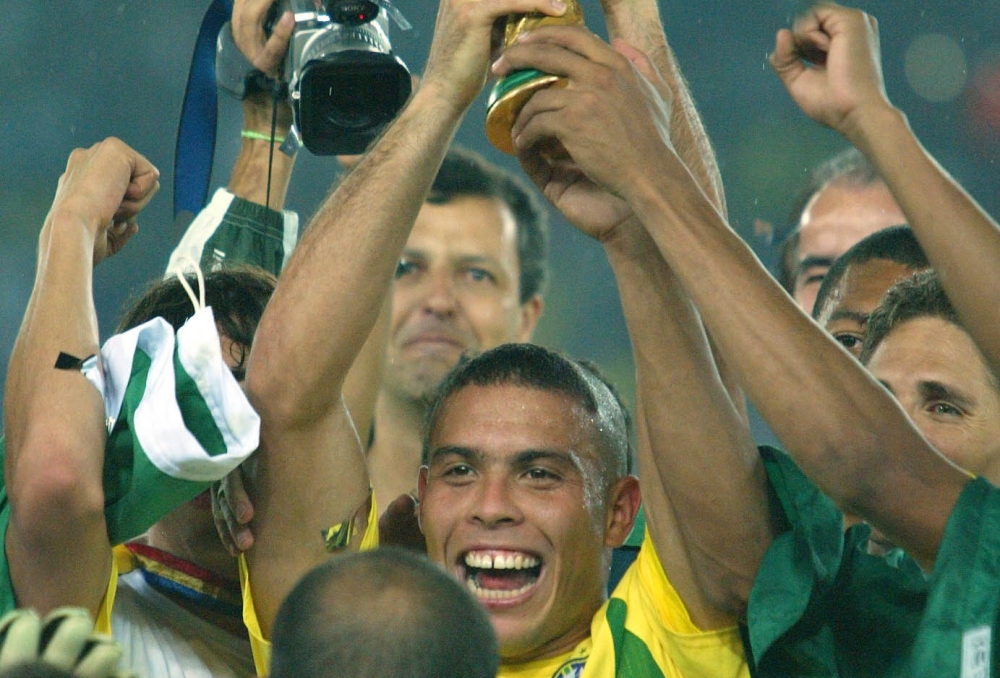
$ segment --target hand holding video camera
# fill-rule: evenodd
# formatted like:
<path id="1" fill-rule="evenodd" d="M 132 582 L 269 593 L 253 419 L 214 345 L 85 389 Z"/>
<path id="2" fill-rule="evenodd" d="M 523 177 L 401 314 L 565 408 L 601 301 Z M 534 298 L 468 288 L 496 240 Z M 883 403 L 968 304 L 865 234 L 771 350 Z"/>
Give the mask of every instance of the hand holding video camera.
<path id="1" fill-rule="evenodd" d="M 410 25 L 387 0 L 277 0 L 267 11 L 261 23 L 266 37 L 291 29 L 287 51 L 274 79 L 254 67 L 261 60 L 256 58 L 253 63 L 238 48 L 229 25 L 220 32 L 217 51 L 217 78 L 220 85 L 241 98 L 264 88 L 276 96 L 287 97 L 292 107 L 294 119 L 293 130 L 307 149 L 318 155 L 361 153 L 403 106 L 411 93 L 411 78 L 405 63 L 393 53 L 389 37 L 389 17 L 405 30 Z M 268 42 L 263 46 L 263 56 L 268 56 Z"/>

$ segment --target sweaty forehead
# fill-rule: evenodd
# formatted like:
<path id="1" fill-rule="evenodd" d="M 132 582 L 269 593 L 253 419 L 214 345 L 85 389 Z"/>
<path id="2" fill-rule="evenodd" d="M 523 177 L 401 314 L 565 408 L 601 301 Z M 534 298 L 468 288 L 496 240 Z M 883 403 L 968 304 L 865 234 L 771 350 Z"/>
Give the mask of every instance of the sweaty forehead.
<path id="1" fill-rule="evenodd" d="M 560 392 L 504 384 L 506 385 L 468 385 L 460 388 L 449 395 L 438 411 L 430 431 L 429 446 L 432 452 L 440 447 L 453 446 L 507 454 L 533 450 L 558 450 L 583 452 L 594 446 L 595 429 L 591 417 L 569 396 Z"/>
<path id="2" fill-rule="evenodd" d="M 843 316 L 867 316 L 876 308 L 885 294 L 893 285 L 913 272 L 910 266 L 886 259 L 872 259 L 848 265 L 834 287 L 822 302 L 822 308 L 816 317 L 820 324 L 824 325 Z"/>
<path id="3" fill-rule="evenodd" d="M 824 256 L 837 257 L 866 236 L 890 226 L 905 223 L 905 218 L 886 186 L 880 182 L 864 185 L 835 181 L 822 189 L 809 201 L 801 216 L 798 250 L 800 260 L 812 256 Z"/>
<path id="4" fill-rule="evenodd" d="M 477 196 L 457 196 L 443 204 L 425 203 L 419 213 L 406 245 L 407 251 L 429 257 L 440 256 L 484 256 L 500 260 L 508 259 L 517 264 L 517 228 L 512 212 L 506 204 L 496 198 Z"/>

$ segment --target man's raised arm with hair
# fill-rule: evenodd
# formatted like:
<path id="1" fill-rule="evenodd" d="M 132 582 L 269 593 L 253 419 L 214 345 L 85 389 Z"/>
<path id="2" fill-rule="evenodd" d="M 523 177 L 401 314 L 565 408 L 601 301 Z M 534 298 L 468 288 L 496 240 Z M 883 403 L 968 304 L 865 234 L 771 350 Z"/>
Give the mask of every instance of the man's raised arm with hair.
<path id="1" fill-rule="evenodd" d="M 608 32 L 613 45 L 621 41 L 643 54 L 660 76 L 650 80 L 658 89 L 669 110 L 669 132 L 672 145 L 680 158 L 687 166 L 703 191 L 723 215 L 728 216 L 724 189 L 716 158 L 688 85 L 666 36 L 660 14 L 659 3 L 654 0 L 602 0 Z M 730 396 L 744 419 L 748 418 L 744 394 L 722 355 L 713 347 L 713 353 L 719 373 Z"/>
<path id="2" fill-rule="evenodd" d="M 241 229 L 248 222 L 258 232 L 274 228 L 271 224 L 277 221 L 285 231 L 291 228 L 288 212 L 281 212 L 291 180 L 296 156 L 289 156 L 278 149 L 292 125 L 292 111 L 288 99 L 264 92 L 246 94 L 242 102 L 245 133 L 226 189 L 236 198 L 229 210 L 239 209 L 237 220 Z M 283 77 L 282 68 L 294 26 L 294 16 L 289 10 L 276 19 L 269 35 L 265 33 L 264 24 L 273 0 L 234 0 L 231 21 L 221 29 L 230 32 L 232 40 L 224 36 L 228 49 L 238 49 L 252 66 L 274 81 Z M 389 304 L 386 300 L 382 314 L 369 335 L 370 339 L 359 353 L 345 381 L 343 392 L 344 401 L 362 441 L 366 440 L 372 421 L 384 360 L 384 347 L 388 330 Z M 220 481 L 219 491 L 213 494 L 213 507 L 217 528 L 224 544 L 233 552 L 245 551 L 251 547 L 255 536 L 249 525 L 253 519 L 255 507 L 248 497 L 244 479 L 247 469 L 242 467 Z M 237 261 L 233 263 L 249 263 L 267 267 L 263 261 Z M 273 122 L 276 142 L 269 141 Z M 285 238 L 287 248 L 288 233 L 276 232 Z"/>
<path id="3" fill-rule="evenodd" d="M 662 139 L 661 126 L 644 110 L 648 104 L 636 96 L 611 95 L 622 106 L 632 105 L 625 125 L 606 121 L 584 133 L 572 122 L 579 112 L 552 104 L 528 114 L 528 106 L 518 122 L 519 146 L 529 149 L 540 139 L 558 137 L 574 160 L 592 179 L 627 201 L 694 302 L 705 325 L 759 411 L 809 477 L 844 510 L 864 516 L 928 568 L 933 562 L 949 514 L 968 477 L 938 454 L 915 429 L 893 397 L 793 303 L 708 198 L 677 153 Z M 843 9 L 821 4 L 815 12 L 839 12 Z M 835 45 L 851 36 L 853 31 L 831 37 Z M 633 80 L 623 71 L 618 82 L 627 85 Z M 632 81 L 632 92 L 642 92 L 642 83 Z"/>
<path id="4" fill-rule="evenodd" d="M 995 370 L 1000 372 L 1000 326 L 996 313 L 1000 298 L 1000 229 L 995 221 L 962 189 L 922 146 L 907 123 L 906 115 L 890 103 L 882 80 L 877 20 L 861 12 L 833 6 L 820 7 L 802 17 L 791 30 L 780 30 L 770 62 L 795 101 L 810 118 L 841 133 L 871 161 L 896 198 L 967 328 Z"/>
<path id="5" fill-rule="evenodd" d="M 659 78 L 649 62 L 620 42 L 612 49 L 583 28 L 540 28 L 505 53 L 498 69 L 536 68 L 568 77 L 567 88 L 539 91 L 525 106 L 514 127 L 514 139 L 523 166 L 547 196 L 573 224 L 602 243 L 616 277 L 633 346 L 637 375 L 637 435 L 642 493 L 650 535 L 670 581 L 681 597 L 693 623 L 701 630 L 732 626 L 743 607 L 760 561 L 770 542 L 771 528 L 762 463 L 740 410 L 726 392 L 698 314 L 653 242 L 618 190 L 608 192 L 591 180 L 589 166 L 550 160 L 536 143 L 558 138 L 575 160 L 577 146 L 594 143 L 602 149 L 585 158 L 620 171 L 621 165 L 610 157 L 624 155 L 634 162 L 638 147 L 668 144 L 671 110 L 656 91 L 669 89 L 663 80 L 654 85 L 636 77 L 634 67 Z M 652 138 L 630 134 L 637 127 Z M 638 163 L 633 170 L 642 174 L 649 169 Z"/>
<path id="6" fill-rule="evenodd" d="M 44 612 L 58 606 L 79 605 L 96 612 L 107 586 L 111 567 L 111 546 L 105 521 L 102 472 L 107 431 L 102 393 L 82 374 L 80 361 L 99 355 L 99 335 L 92 289 L 93 265 L 120 250 L 136 231 L 136 216 L 158 190 L 158 172 L 146 159 L 117 139 L 110 139 L 72 153 L 39 237 L 38 262 L 33 291 L 11 356 L 5 394 L 5 440 L 4 479 L 10 503 L 10 517 L 4 545 L 9 578 L 19 605 Z"/>
<path id="7" fill-rule="evenodd" d="M 255 545 L 247 554 L 259 616 L 266 633 L 281 600 L 299 577 L 328 555 L 320 532 L 333 525 L 350 521 L 368 505 L 369 491 L 364 456 L 341 395 L 347 373 L 375 320 L 405 241 L 447 149 L 465 113 L 485 84 L 494 21 L 507 14 L 534 11 L 559 15 L 565 7 L 555 0 L 442 0 L 425 77 L 403 111 L 315 215 L 284 272 L 259 327 L 247 368 L 247 391 L 261 415 L 261 452 L 252 482 Z"/>

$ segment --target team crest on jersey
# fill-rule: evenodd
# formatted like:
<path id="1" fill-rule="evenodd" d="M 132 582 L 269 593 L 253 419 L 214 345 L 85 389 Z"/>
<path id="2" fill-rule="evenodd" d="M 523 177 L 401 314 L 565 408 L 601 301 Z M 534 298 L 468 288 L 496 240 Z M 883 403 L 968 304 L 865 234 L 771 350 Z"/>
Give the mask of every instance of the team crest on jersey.
<path id="1" fill-rule="evenodd" d="M 572 659 L 563 664 L 554 674 L 552 678 L 579 678 L 582 674 L 586 661 L 586 657 Z"/>

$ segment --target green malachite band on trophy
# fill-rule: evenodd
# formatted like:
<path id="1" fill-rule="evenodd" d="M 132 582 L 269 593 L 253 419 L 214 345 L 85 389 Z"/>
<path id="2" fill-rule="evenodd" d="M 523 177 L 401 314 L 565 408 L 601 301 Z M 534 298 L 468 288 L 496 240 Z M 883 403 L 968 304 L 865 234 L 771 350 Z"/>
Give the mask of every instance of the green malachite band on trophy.
<path id="1" fill-rule="evenodd" d="M 541 77 L 546 77 L 548 75 L 536 69 L 527 69 L 513 72 L 501 79 L 493 86 L 488 99 L 487 108 L 491 108 L 496 102 L 518 87 L 535 79 Z"/>
<path id="2" fill-rule="evenodd" d="M 491 144 L 503 153 L 514 154 L 514 149 L 511 137 L 511 131 L 518 113 L 534 92 L 557 83 L 561 78 L 533 69 L 513 72 L 496 84 L 491 92 L 488 104 L 486 119 L 486 135 Z"/>

